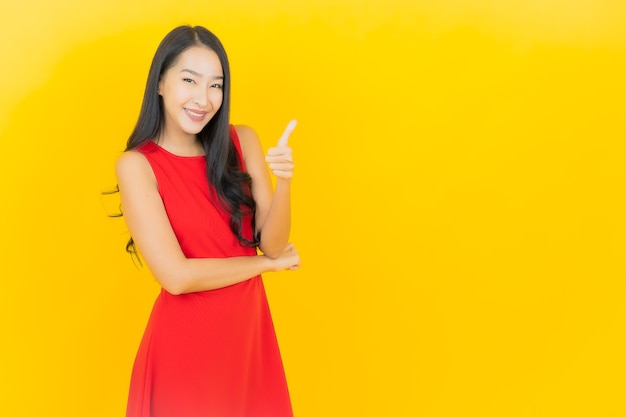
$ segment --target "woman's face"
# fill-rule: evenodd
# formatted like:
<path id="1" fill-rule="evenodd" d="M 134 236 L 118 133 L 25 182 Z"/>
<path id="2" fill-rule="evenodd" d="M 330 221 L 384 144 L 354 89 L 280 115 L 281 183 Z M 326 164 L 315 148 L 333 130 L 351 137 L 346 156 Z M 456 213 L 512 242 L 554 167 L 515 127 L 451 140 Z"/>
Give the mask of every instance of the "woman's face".
<path id="1" fill-rule="evenodd" d="M 159 83 L 159 95 L 162 95 L 165 116 L 164 135 L 172 138 L 187 136 L 194 136 L 203 129 L 220 108 L 223 100 L 223 86 L 224 78 L 220 60 L 215 52 L 205 46 L 193 46 L 182 52 L 173 66 L 168 69 L 162 77 Z"/>

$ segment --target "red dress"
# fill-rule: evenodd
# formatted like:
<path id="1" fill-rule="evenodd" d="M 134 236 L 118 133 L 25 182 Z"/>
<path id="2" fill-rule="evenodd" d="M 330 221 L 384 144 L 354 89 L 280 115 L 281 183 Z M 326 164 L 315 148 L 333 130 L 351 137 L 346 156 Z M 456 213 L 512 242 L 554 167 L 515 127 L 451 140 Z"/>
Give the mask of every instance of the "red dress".
<path id="1" fill-rule="evenodd" d="M 126 417 L 289 417 L 293 415 L 280 354 L 261 276 L 259 275 L 243 282 L 219 289 L 175 296 L 162 289 L 156 300 L 136 357 L 132 373 Z M 173 155 L 149 140 L 138 149 L 148 160 L 156 177 L 159 191 L 174 231 L 185 255 L 189 258 L 214 258 L 238 256 L 257 256 L 254 248 L 241 246 L 229 227 L 229 216 L 211 201 L 204 156 L 184 157 Z M 235 130 L 231 126 L 231 136 L 242 162 L 241 149 Z M 243 225 L 247 236 L 251 236 L 251 218 Z"/>

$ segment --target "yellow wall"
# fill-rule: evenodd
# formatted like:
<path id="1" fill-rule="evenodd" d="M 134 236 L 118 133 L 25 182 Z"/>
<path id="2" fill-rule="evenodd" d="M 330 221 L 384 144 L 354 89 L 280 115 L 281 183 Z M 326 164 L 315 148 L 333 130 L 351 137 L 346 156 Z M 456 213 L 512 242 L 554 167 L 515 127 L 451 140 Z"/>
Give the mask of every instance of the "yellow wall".
<path id="1" fill-rule="evenodd" d="M 157 44 L 168 30 L 181 23 L 202 24 L 217 32 L 229 51 L 234 74 L 233 122 L 254 125 L 269 148 L 292 117 L 300 121 L 291 141 L 298 161 L 294 195 L 294 239 L 305 262 L 300 272 L 265 275 L 297 416 L 625 416 L 625 252 L 626 6 L 620 0 L 316 0 L 125 1 L 31 0 L 0 5 L 0 196 L 0 327 L 0 416 L 122 416 L 131 364 L 157 288 L 147 271 L 135 268 L 123 249 L 127 236 L 123 221 L 105 218 L 117 203 L 99 194 L 114 185 L 113 165 L 136 119 L 149 63 Z"/>

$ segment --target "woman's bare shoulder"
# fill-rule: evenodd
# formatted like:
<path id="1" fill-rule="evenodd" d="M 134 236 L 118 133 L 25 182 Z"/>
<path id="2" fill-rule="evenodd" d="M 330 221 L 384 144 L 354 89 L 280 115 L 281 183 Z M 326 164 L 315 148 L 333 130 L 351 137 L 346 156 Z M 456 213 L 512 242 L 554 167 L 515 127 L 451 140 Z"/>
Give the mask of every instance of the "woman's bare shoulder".
<path id="1" fill-rule="evenodd" d="M 251 127 L 247 125 L 239 124 L 241 125 L 234 125 L 238 136 L 244 158 L 246 161 L 250 155 L 257 155 L 260 151 L 262 154 L 262 149 L 261 145 L 260 140 L 255 130 Z"/>
<path id="2" fill-rule="evenodd" d="M 122 176 L 123 177 L 129 176 L 144 175 L 153 176 L 152 170 L 148 161 L 143 154 L 135 150 L 130 150 L 122 153 L 118 158 L 115 165 L 115 170 L 118 177 Z"/>
<path id="3" fill-rule="evenodd" d="M 251 126 L 243 124 L 234 125 L 238 137 L 241 143 L 255 141 L 259 140 L 258 134 L 256 132 Z"/>

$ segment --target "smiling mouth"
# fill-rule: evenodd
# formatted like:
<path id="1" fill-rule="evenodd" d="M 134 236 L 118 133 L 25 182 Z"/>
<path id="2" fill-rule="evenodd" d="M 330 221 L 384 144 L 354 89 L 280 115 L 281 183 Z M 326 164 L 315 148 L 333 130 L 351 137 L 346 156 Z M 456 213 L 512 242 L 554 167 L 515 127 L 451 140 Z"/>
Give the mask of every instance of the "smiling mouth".
<path id="1" fill-rule="evenodd" d="M 186 108 L 185 109 L 186 113 L 194 118 L 201 119 L 205 117 L 207 113 L 208 112 L 201 111 L 197 111 Z"/>

